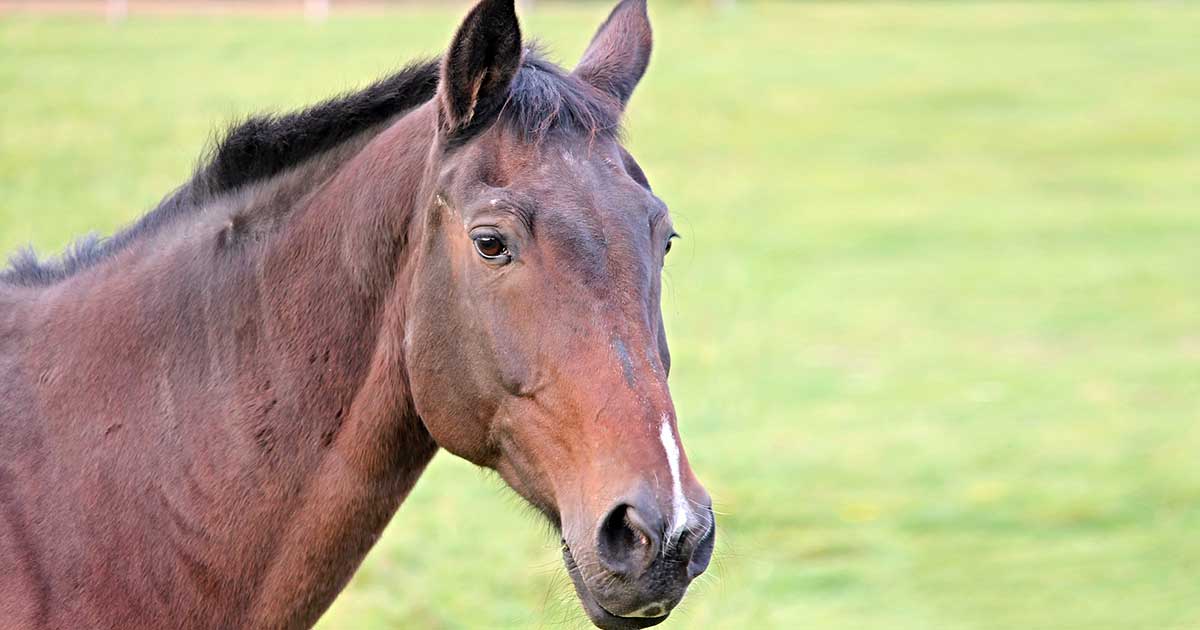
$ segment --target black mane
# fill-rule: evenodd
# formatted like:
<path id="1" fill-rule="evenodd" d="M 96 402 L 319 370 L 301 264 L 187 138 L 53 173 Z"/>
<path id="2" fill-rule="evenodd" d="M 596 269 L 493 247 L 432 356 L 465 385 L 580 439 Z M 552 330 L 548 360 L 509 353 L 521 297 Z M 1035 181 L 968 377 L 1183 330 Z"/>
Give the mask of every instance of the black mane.
<path id="1" fill-rule="evenodd" d="M 179 218 L 197 212 L 213 200 L 249 184 L 267 180 L 431 99 L 435 93 L 439 75 L 439 60 L 421 60 L 359 91 L 339 96 L 300 111 L 281 115 L 254 116 L 232 127 L 203 160 L 191 179 L 163 199 L 156 207 L 133 224 L 105 239 L 92 234 L 75 242 L 59 257 L 41 261 L 30 246 L 17 251 L 10 259 L 10 267 L 0 272 L 0 284 L 43 286 L 53 284 L 108 257 Z M 538 141 L 552 133 L 584 134 L 590 137 L 616 137 L 619 133 L 620 106 L 542 57 L 533 45 L 527 51 L 498 120 L 530 141 Z"/>

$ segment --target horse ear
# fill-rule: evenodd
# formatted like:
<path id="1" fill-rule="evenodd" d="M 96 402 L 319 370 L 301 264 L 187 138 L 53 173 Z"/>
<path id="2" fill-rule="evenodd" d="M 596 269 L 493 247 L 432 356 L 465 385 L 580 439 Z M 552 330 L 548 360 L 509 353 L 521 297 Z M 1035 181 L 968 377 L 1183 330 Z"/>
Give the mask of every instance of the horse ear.
<path id="1" fill-rule="evenodd" d="M 461 24 L 449 49 L 442 62 L 440 83 L 438 88 L 439 120 L 443 132 L 450 137 L 478 129 L 491 122 L 507 99 L 511 81 L 519 66 L 521 57 L 521 35 L 515 11 L 514 0 L 481 0 L 469 13 Z"/>
<path id="2" fill-rule="evenodd" d="M 652 32 L 647 11 L 646 0 L 622 0 L 600 27 L 575 70 L 573 74 L 597 88 L 618 98 L 622 104 L 627 103 L 635 87 L 647 68 L 652 46 Z"/>

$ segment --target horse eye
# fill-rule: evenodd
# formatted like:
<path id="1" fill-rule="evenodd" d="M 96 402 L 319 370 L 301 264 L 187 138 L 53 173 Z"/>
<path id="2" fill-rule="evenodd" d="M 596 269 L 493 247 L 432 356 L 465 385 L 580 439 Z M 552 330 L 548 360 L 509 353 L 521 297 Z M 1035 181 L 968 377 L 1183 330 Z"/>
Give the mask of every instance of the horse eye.
<path id="1" fill-rule="evenodd" d="M 495 260 L 506 256 L 508 251 L 503 241 L 500 237 L 493 235 L 481 235 L 474 238 L 474 242 L 475 248 L 481 257 L 490 260 Z"/>
<path id="2" fill-rule="evenodd" d="M 670 252 L 672 248 L 672 244 L 675 239 L 682 238 L 676 233 L 674 233 L 669 236 L 667 241 L 665 247 L 664 255 Z"/>

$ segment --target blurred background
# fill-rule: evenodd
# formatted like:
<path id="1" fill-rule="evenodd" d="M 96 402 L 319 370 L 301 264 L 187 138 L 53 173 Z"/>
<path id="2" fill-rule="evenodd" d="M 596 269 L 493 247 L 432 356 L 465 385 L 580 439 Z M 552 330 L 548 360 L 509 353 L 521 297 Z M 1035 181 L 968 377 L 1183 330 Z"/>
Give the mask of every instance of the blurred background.
<path id="1" fill-rule="evenodd" d="M 1200 6 L 1187 2 L 1004 3 L 952 2 L 839 3 L 652 2 L 657 50 L 628 113 L 629 144 L 685 235 L 666 264 L 664 305 L 674 358 L 672 386 L 691 463 L 715 497 L 721 526 L 716 563 L 664 628 L 1200 629 Z M 138 216 L 188 176 L 203 148 L 227 123 L 251 113 L 294 108 L 357 86 L 447 44 L 468 3 L 380 5 L 307 2 L 0 2 L 0 251 L 31 243 L 50 254 L 91 229 L 105 234 Z M 349 587 L 320 622 L 323 630 L 402 628 L 587 628 L 561 564 L 555 536 L 494 477 L 444 453 L 438 456 Z M 523 28 L 571 66 L 611 4 L 535 1 L 522 7 Z"/>

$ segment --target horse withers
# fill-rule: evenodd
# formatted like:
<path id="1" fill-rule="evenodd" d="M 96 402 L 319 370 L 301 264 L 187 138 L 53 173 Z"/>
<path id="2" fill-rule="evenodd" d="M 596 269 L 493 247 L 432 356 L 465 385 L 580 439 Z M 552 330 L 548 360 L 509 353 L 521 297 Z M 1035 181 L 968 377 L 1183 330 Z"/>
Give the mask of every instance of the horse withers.
<path id="1" fill-rule="evenodd" d="M 511 0 L 484 0 L 468 14 L 442 59 L 417 63 L 369 87 L 291 115 L 253 118 L 231 130 L 193 177 L 134 225 L 108 239 L 82 242 L 56 261 L 20 253 L 0 279 L 0 628 L 292 628 L 312 626 L 341 590 L 439 447 L 497 473 L 562 532 L 564 561 L 588 617 L 601 628 L 643 628 L 663 621 L 711 559 L 715 530 L 711 503 L 684 456 L 667 381 L 670 361 L 660 308 L 661 266 L 675 235 L 667 209 L 619 139 L 621 113 L 648 64 L 652 37 L 644 0 L 624 0 L 601 27 L 575 70 L 566 72 L 523 43 Z"/>

